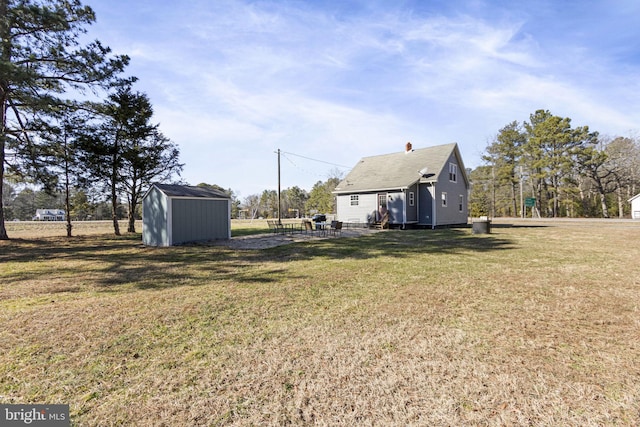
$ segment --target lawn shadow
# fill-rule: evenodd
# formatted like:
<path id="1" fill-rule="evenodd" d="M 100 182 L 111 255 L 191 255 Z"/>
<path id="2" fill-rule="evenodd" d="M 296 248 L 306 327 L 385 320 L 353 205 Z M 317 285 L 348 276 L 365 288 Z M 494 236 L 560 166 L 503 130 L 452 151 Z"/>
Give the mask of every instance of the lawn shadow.
<path id="1" fill-rule="evenodd" d="M 291 265 L 290 261 L 344 259 L 365 260 L 379 258 L 401 258 L 414 255 L 471 254 L 478 252 L 506 250 L 514 246 L 508 239 L 491 235 L 472 235 L 469 229 L 444 229 L 440 230 L 392 230 L 355 237 L 332 238 L 291 244 L 260 250 L 235 250 L 222 246 L 196 245 L 161 248 L 147 247 L 141 244 L 139 235 L 112 236 L 108 235 L 71 238 L 18 239 L 0 244 L 0 263 L 25 263 L 25 268 L 0 269 L 0 279 L 6 284 L 41 283 L 42 292 L 51 292 L 51 287 L 46 283 L 56 283 L 60 289 L 90 288 L 105 291 L 119 291 L 123 286 L 135 289 L 161 289 L 179 286 L 197 286 L 219 281 L 239 283 L 274 283 L 284 279 L 302 278 Z"/>

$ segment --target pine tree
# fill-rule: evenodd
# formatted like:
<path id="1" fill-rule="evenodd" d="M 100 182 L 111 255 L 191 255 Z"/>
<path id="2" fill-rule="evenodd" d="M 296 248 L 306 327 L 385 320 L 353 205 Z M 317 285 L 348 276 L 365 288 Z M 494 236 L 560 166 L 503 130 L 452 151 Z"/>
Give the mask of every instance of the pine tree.
<path id="1" fill-rule="evenodd" d="M 81 46 L 80 37 L 95 20 L 94 12 L 90 7 L 82 5 L 79 0 L 0 0 L 0 184 L 4 183 L 6 166 L 9 173 L 31 172 L 46 168 L 41 156 L 43 147 L 38 136 L 38 125 L 47 122 L 47 118 L 61 105 L 66 104 L 64 97 L 70 90 L 81 91 L 89 86 L 113 84 L 130 59 L 126 56 L 110 56 L 110 49 L 97 41 Z M 0 239 L 8 239 L 4 221 L 4 208 L 0 203 Z"/>

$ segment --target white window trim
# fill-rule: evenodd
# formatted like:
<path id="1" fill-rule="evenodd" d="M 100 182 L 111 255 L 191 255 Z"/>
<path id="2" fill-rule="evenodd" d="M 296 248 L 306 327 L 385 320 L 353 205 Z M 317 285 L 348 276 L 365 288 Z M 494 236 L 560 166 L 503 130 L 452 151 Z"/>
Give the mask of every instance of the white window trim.
<path id="1" fill-rule="evenodd" d="M 442 192 L 441 195 L 442 207 L 447 207 L 447 194 L 446 192 Z"/>

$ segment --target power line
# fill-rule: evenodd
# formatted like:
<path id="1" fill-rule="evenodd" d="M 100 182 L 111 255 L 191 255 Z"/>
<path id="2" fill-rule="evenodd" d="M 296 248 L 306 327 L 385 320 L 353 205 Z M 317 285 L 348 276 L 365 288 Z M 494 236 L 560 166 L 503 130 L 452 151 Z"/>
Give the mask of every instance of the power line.
<path id="1" fill-rule="evenodd" d="M 347 169 L 351 169 L 353 167 L 351 166 L 346 166 L 333 163 L 308 157 L 294 153 L 281 151 L 281 153 L 295 156 L 309 160 L 334 166 Z"/>

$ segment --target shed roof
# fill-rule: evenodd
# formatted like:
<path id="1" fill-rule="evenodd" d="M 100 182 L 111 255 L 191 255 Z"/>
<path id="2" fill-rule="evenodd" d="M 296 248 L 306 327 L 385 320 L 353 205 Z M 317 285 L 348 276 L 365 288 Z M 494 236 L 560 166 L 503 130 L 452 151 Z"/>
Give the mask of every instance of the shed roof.
<path id="1" fill-rule="evenodd" d="M 447 161 L 453 152 L 457 157 L 459 164 L 459 172 L 467 182 L 466 173 L 456 143 L 452 143 L 431 147 L 362 158 L 346 177 L 337 185 L 334 194 L 407 188 L 418 181 L 425 182 L 435 182 L 442 171 L 447 165 Z M 426 168 L 428 176 L 421 176 L 421 172 Z"/>
<path id="2" fill-rule="evenodd" d="M 225 193 L 215 189 L 205 187 L 167 184 L 163 184 L 155 183 L 152 185 L 169 197 L 178 197 L 201 198 L 216 198 L 214 199 L 224 198 L 229 199 L 230 197 Z"/>

